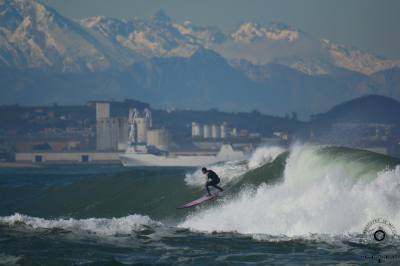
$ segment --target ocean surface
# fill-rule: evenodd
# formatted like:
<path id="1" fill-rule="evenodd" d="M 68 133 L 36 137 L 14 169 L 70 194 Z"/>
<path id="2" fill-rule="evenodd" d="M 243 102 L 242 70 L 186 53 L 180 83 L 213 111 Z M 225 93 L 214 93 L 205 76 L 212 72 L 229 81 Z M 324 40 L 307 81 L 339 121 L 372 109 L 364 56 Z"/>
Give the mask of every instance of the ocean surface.
<path id="1" fill-rule="evenodd" d="M 125 168 L 118 166 L 54 166 L 25 169 L 0 169 L 0 265 L 130 265 L 139 264 L 184 265 L 371 265 L 379 264 L 400 265 L 400 243 L 396 230 L 400 230 L 400 160 L 368 152 L 345 148 L 307 145 L 296 145 L 286 150 L 276 147 L 259 148 L 246 161 L 235 161 L 209 166 L 219 174 L 226 190 L 223 196 L 196 208 L 181 210 L 178 206 L 204 195 L 204 177 L 198 168 Z"/>

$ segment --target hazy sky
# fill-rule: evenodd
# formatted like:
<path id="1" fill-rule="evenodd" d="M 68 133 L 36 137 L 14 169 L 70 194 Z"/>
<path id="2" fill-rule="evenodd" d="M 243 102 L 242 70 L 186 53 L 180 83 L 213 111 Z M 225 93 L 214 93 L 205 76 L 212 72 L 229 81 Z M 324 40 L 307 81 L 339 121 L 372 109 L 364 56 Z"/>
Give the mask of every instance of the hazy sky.
<path id="1" fill-rule="evenodd" d="M 174 21 L 179 22 L 190 20 L 196 24 L 207 25 L 216 25 L 226 29 L 231 29 L 241 22 L 246 21 L 252 21 L 265 24 L 273 20 L 281 21 L 311 34 L 319 38 L 326 38 L 341 44 L 351 45 L 387 57 L 400 58 L 400 0 L 199 0 L 195 1 L 191 0 L 40 0 L 46 4 L 52 6 L 65 16 L 78 18 L 101 15 L 119 18 L 126 18 L 135 17 L 145 18 L 150 16 L 160 9 L 166 11 Z"/>

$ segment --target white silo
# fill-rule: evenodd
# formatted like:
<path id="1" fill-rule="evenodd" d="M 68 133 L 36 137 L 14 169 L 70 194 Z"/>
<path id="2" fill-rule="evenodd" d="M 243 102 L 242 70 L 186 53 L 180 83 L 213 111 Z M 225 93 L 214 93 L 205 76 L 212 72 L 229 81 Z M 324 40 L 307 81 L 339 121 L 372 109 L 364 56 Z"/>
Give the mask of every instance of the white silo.
<path id="1" fill-rule="evenodd" d="M 151 130 L 148 130 L 147 135 L 147 145 L 149 146 L 153 146 L 161 150 L 167 151 L 169 148 L 169 135 L 167 130 L 163 129 L 155 129 Z"/>
<path id="2" fill-rule="evenodd" d="M 213 124 L 211 127 L 211 135 L 213 139 L 219 139 L 221 137 L 220 130 L 220 126 Z"/>
<path id="3" fill-rule="evenodd" d="M 106 102 L 97 102 L 96 105 L 96 120 L 105 119 L 110 118 L 110 103 Z"/>
<path id="4" fill-rule="evenodd" d="M 206 124 L 203 126 L 203 137 L 206 138 L 211 138 L 211 126 Z"/>
<path id="5" fill-rule="evenodd" d="M 192 122 L 192 138 L 202 137 L 203 135 L 203 130 L 201 124 L 197 122 Z"/>
<path id="6" fill-rule="evenodd" d="M 227 124 L 225 122 L 221 124 L 220 127 L 220 136 L 222 139 L 227 137 L 227 130 L 228 132 L 227 128 Z"/>

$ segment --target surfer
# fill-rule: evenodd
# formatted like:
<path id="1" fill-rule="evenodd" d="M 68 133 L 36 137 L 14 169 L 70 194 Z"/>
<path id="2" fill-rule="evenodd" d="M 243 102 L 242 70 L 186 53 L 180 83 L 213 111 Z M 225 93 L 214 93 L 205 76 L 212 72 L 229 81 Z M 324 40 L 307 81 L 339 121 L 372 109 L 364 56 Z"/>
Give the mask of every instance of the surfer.
<path id="1" fill-rule="evenodd" d="M 210 192 L 209 187 L 210 186 L 217 188 L 218 190 L 222 192 L 224 190 L 216 184 L 220 183 L 220 179 L 218 175 L 213 171 L 208 169 L 204 167 L 202 169 L 202 173 L 206 175 L 207 175 L 207 181 L 205 186 L 208 194 L 210 196 L 212 196 Z"/>

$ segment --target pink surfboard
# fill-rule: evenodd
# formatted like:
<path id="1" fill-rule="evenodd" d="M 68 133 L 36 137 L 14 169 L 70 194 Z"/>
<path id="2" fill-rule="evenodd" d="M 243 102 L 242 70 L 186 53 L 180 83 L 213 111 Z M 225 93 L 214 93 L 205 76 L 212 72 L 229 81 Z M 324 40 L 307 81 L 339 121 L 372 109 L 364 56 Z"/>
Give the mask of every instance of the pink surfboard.
<path id="1" fill-rule="evenodd" d="M 215 192 L 210 196 L 206 195 L 202 197 L 191 202 L 185 204 L 179 207 L 178 208 L 178 209 L 189 208 L 199 205 L 205 202 L 213 199 L 219 196 L 219 192 Z"/>

